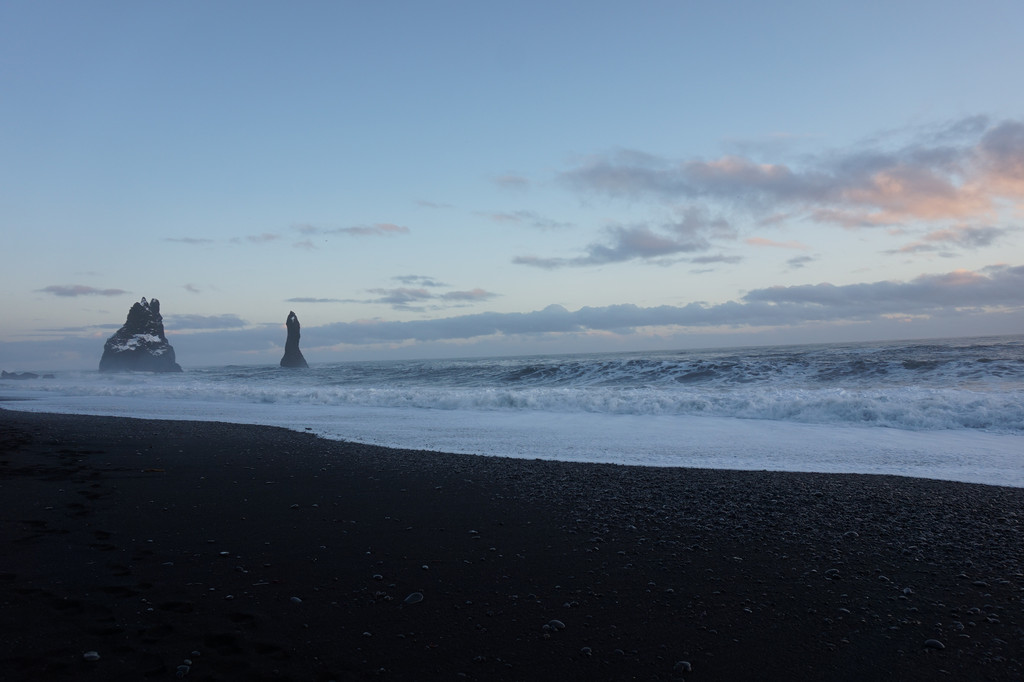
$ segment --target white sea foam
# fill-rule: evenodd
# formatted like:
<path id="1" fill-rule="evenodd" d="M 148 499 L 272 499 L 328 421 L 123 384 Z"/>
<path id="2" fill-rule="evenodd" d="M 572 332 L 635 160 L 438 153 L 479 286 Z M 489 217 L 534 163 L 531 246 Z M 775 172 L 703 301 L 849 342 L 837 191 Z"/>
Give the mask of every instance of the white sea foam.
<path id="1" fill-rule="evenodd" d="M 309 429 L 326 437 L 414 449 L 654 465 L 883 473 L 1024 486 L 1024 338 L 919 344 L 851 345 L 717 351 L 321 365 L 296 372 L 273 367 L 227 367 L 198 369 L 179 374 L 101 374 L 97 372 L 64 372 L 51 379 L 3 384 L 0 395 L 29 399 L 4 405 L 10 408 L 177 419 L 208 419 Z"/>
<path id="2" fill-rule="evenodd" d="M 155 400 L 119 396 L 61 397 L 4 403 L 5 408 L 165 419 L 216 421 L 280 426 L 298 431 L 309 431 L 327 438 L 402 448 L 485 455 L 653 466 L 889 474 L 1024 487 L 1024 459 L 1021 436 L 970 431 L 910 431 L 887 428 L 825 425 L 715 417 L 581 413 L 559 414 L 541 411 L 426 410 L 413 408 L 218 402 L 185 399 Z"/>

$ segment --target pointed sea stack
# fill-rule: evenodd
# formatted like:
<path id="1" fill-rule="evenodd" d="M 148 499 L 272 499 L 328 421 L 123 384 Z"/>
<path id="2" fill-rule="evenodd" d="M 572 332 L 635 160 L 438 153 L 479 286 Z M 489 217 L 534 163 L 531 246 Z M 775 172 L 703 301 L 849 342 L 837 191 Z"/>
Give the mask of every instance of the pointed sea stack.
<path id="1" fill-rule="evenodd" d="M 129 311 L 125 324 L 106 341 L 99 367 L 100 372 L 144 371 L 153 372 L 181 372 L 182 368 L 175 361 L 175 352 L 165 336 L 158 300 L 154 299 L 148 302 L 144 296 L 140 302 L 135 303 Z"/>
<path id="2" fill-rule="evenodd" d="M 296 314 L 291 310 L 286 320 L 287 332 L 287 336 L 284 355 L 280 362 L 280 367 L 291 368 L 308 368 L 308 365 L 299 348 L 300 330 L 300 325 Z"/>

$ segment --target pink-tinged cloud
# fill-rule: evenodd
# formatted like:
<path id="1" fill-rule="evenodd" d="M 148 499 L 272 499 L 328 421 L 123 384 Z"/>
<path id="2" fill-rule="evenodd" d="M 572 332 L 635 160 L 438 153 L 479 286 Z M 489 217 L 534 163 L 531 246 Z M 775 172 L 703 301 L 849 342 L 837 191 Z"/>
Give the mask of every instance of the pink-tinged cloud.
<path id="1" fill-rule="evenodd" d="M 108 289 L 100 289 L 84 285 L 51 285 L 36 291 L 52 294 L 61 297 L 96 296 L 116 296 L 129 293 L 125 290 L 112 288 Z"/>
<path id="2" fill-rule="evenodd" d="M 847 227 L 897 225 L 913 222 L 990 222 L 1005 204 L 1024 206 L 1024 122 L 1012 120 L 994 124 L 979 116 L 951 124 L 937 134 L 923 135 L 896 148 L 845 150 L 802 159 L 799 164 L 763 163 L 740 156 L 727 156 L 712 160 L 672 160 L 632 151 L 620 151 L 594 158 L 560 176 L 572 188 L 617 197 L 635 198 L 649 196 L 670 203 L 693 201 L 743 206 L 767 218 L 781 211 Z"/>
<path id="3" fill-rule="evenodd" d="M 809 250 L 810 247 L 797 241 L 793 241 L 781 242 L 759 237 L 752 237 L 745 240 L 745 243 L 752 246 L 777 248 L 801 250 Z"/>

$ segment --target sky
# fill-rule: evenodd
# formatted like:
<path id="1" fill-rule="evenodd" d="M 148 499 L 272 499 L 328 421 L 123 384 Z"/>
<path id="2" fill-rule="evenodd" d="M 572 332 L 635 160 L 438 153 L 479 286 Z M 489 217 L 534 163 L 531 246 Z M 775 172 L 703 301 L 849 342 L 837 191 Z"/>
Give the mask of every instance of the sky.
<path id="1" fill-rule="evenodd" d="M 294 310 L 302 325 L 302 351 L 310 363 L 373 359 L 487 356 L 1024 334 L 1024 42 L 1024 2 L 974 2 L 666 2 L 427 2 L 103 1 L 5 0 L 0 6 L 0 199 L 4 267 L 0 268 L 0 366 L 9 371 L 97 368 L 104 344 L 140 298 L 159 299 L 168 337 L 182 367 L 277 363 L 283 352 L 286 316 Z"/>

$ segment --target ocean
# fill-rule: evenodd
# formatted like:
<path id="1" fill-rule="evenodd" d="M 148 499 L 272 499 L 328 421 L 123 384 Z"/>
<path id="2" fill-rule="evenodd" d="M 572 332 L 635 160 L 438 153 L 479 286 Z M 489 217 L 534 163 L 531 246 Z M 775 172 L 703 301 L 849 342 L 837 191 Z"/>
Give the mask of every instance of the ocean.
<path id="1" fill-rule="evenodd" d="M 599 354 L 315 364 L 302 371 L 263 365 L 188 368 L 181 374 L 101 374 L 97 371 L 55 372 L 53 378 L 0 383 L 5 409 L 275 425 L 334 439 L 429 451 L 652 466 L 888 474 L 1024 487 L 1024 336 L 984 338 Z"/>

